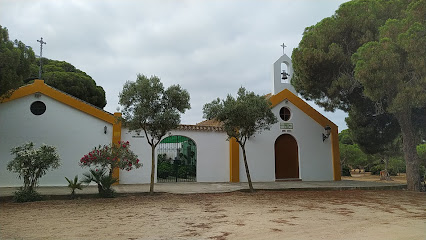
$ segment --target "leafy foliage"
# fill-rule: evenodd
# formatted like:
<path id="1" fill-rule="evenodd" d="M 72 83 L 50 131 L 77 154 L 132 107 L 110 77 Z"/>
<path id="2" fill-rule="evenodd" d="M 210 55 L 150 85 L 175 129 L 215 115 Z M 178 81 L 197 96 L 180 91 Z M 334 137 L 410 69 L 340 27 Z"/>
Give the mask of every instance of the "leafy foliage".
<path id="1" fill-rule="evenodd" d="M 342 169 L 341 174 L 343 176 L 351 176 L 351 171 L 350 173 L 351 168 L 345 165 L 342 165 Z"/>
<path id="2" fill-rule="evenodd" d="M 346 122 L 350 130 L 352 140 L 359 145 L 359 146 L 365 153 L 372 154 L 379 153 L 385 151 L 389 144 L 391 144 L 394 139 L 400 136 L 400 127 L 397 121 L 393 115 L 388 113 L 377 114 L 375 106 L 370 99 L 364 99 L 365 104 L 361 106 L 353 105 L 346 120 Z"/>
<path id="3" fill-rule="evenodd" d="M 25 202 L 29 202 L 38 201 L 42 200 L 42 196 L 36 191 L 34 189 L 30 189 L 20 188 L 19 190 L 14 193 L 13 201 L 16 202 L 22 203 Z"/>
<path id="4" fill-rule="evenodd" d="M 172 176 L 175 171 L 174 172 L 173 166 L 170 161 L 166 160 L 162 160 L 158 159 L 158 169 L 157 173 L 159 178 L 166 179 L 170 176 Z"/>
<path id="5" fill-rule="evenodd" d="M 355 104 L 359 101 L 362 101 L 363 87 L 354 76 L 354 66 L 351 60 L 352 55 L 364 44 L 369 42 L 378 40 L 379 34 L 379 28 L 390 18 L 400 17 L 406 7 L 406 1 L 394 0 L 375 0 L 373 1 L 352 1 L 342 4 L 333 16 L 324 19 L 314 26 L 308 27 L 304 31 L 302 40 L 294 51 L 292 57 L 294 70 L 294 75 L 292 82 L 298 92 L 306 99 L 313 100 L 319 105 L 325 107 L 326 110 L 333 110 L 337 108 L 347 111 Z"/>
<path id="6" fill-rule="evenodd" d="M 341 109 L 349 112 L 348 125 L 354 131 L 353 140 L 361 145 L 359 146 L 369 152 L 380 152 L 401 133 L 403 137 L 404 152 L 407 169 L 408 189 L 419 190 L 420 184 L 418 171 L 419 163 L 415 148 L 425 124 L 414 125 L 425 111 L 426 105 L 426 51 L 424 47 L 426 43 L 425 28 L 425 0 L 389 0 L 357 0 L 342 4 L 333 16 L 325 19 L 316 25 L 306 29 L 302 40 L 292 56 L 295 72 L 292 81 L 296 89 L 306 98 L 314 101 L 328 110 Z"/>
<path id="7" fill-rule="evenodd" d="M 64 61 L 60 61 L 47 59 L 44 59 L 43 68 L 43 74 L 42 76 L 45 81 L 45 83 L 60 90 L 78 98 L 102 109 L 105 107 L 106 103 L 105 91 L 101 86 L 97 86 L 95 81 L 88 75 L 84 72 L 76 68 L 71 64 Z M 38 69 L 37 67 L 32 69 Z"/>
<path id="8" fill-rule="evenodd" d="M 22 42 L 18 40 L 13 41 L 9 40 L 8 30 L 0 25 L 0 98 L 9 97 L 14 90 L 30 81 L 38 78 L 40 61 L 36 58 L 33 50 Z M 84 72 L 76 68 L 71 64 L 64 61 L 59 61 L 42 58 L 43 70 L 43 78 L 47 84 L 69 94 L 100 108 L 105 108 L 106 102 L 105 91 L 101 86 L 97 86 L 95 81 L 88 75 Z"/>
<path id="9" fill-rule="evenodd" d="M 78 181 L 78 177 L 77 174 L 73 180 L 71 180 L 66 177 L 64 178 L 66 179 L 68 183 L 68 187 L 70 188 L 72 192 L 71 193 L 71 198 L 74 199 L 75 197 L 75 190 L 77 189 L 82 190 L 83 186 L 82 187 L 82 182 L 80 182 Z"/>
<path id="10" fill-rule="evenodd" d="M 391 176 L 395 176 L 397 174 L 406 172 L 405 163 L 403 159 L 400 147 L 401 143 L 401 139 L 399 137 L 386 145 L 381 146 L 380 151 L 369 152 L 359 147 L 356 143 L 352 141 L 353 133 L 353 129 L 347 129 L 339 133 L 339 144 L 342 172 L 346 169 L 364 169 L 365 171 L 369 171 L 374 175 L 378 175 L 382 170 L 386 170 Z"/>
<path id="11" fill-rule="evenodd" d="M 418 155 L 420 159 L 423 163 L 423 165 L 426 165 L 426 143 L 422 143 L 424 144 L 419 144 L 416 148 Z"/>
<path id="12" fill-rule="evenodd" d="M 138 168 L 142 166 L 138 159 L 136 154 L 130 149 L 130 142 L 119 141 L 118 144 L 114 144 L 106 145 L 95 147 L 92 151 L 85 155 L 81 158 L 79 163 L 81 167 L 89 167 L 96 166 L 101 167 L 104 169 L 108 169 L 111 174 L 114 168 L 118 168 L 129 171 L 134 168 Z"/>
<path id="13" fill-rule="evenodd" d="M 165 90 L 160 80 L 156 75 L 149 78 L 144 75 L 138 74 L 136 82 L 126 82 L 119 96 L 119 102 L 123 107 L 123 116 L 124 124 L 129 130 L 144 131 L 147 141 L 151 146 L 151 162 L 152 166 L 151 173 L 150 193 L 154 192 L 155 156 L 155 149 L 165 135 L 171 130 L 176 128 L 180 123 L 180 114 L 184 112 L 191 107 L 189 102 L 190 98 L 189 93 L 178 85 L 173 85 Z"/>
<path id="14" fill-rule="evenodd" d="M 103 169 L 90 169 L 88 173 L 83 174 L 85 178 L 81 181 L 84 183 L 89 184 L 92 182 L 96 183 L 98 187 L 98 191 L 99 195 L 100 196 L 104 198 L 111 198 L 115 196 L 115 191 L 112 187 L 112 185 L 118 181 L 118 179 L 113 177 L 111 173 L 106 169 L 101 168 Z"/>
<path id="15" fill-rule="evenodd" d="M 254 135 L 254 134 L 262 132 L 264 130 L 269 130 L 271 125 L 277 122 L 277 120 L 270 107 L 271 103 L 262 96 L 257 95 L 252 92 L 248 92 L 245 88 L 241 87 L 238 91 L 236 99 L 230 95 L 224 100 L 217 99 L 203 106 L 204 117 L 208 119 L 216 119 L 219 121 L 223 122 L 223 126 L 228 135 L 229 138 L 234 137 L 244 145 L 248 139 Z"/>
<path id="16" fill-rule="evenodd" d="M 23 190 L 31 192 L 38 184 L 39 179 L 46 174 L 48 170 L 52 170 L 58 168 L 60 165 L 60 157 L 56 150 L 55 146 L 43 145 L 39 149 L 34 149 L 34 143 L 30 142 L 17 147 L 11 149 L 11 153 L 16 156 L 13 160 L 8 163 L 7 168 L 10 171 L 15 172 L 19 174 L 19 178 L 24 180 Z"/>
<path id="17" fill-rule="evenodd" d="M 426 27 L 424 18 L 425 14 L 424 6 L 426 2 L 420 0 L 414 1 L 408 5 L 404 18 L 400 19 L 389 19 L 386 24 L 379 28 L 380 32 L 379 40 L 369 42 L 360 47 L 352 57 L 352 60 L 355 66 L 355 76 L 364 87 L 364 94 L 370 99 L 375 102 L 385 102 L 387 107 L 384 111 L 394 115 L 398 121 L 404 141 L 403 142 L 405 158 L 407 163 L 407 178 L 408 188 L 412 190 L 420 190 L 420 177 L 419 172 L 420 162 L 418 159 L 416 151 L 416 131 L 413 125 L 413 110 L 426 107 L 426 51 L 424 47 L 426 43 L 426 37 L 425 35 Z M 418 15 L 419 12 L 424 14 Z"/>
<path id="18" fill-rule="evenodd" d="M 23 84 L 23 80 L 31 76 L 31 69 L 30 65 L 35 61 L 35 55 L 32 49 L 27 47 L 25 44 L 20 41 L 16 40 L 12 42 L 9 38 L 8 29 L 0 25 L 0 93 L 0 100 L 4 97 L 9 97 L 13 90 L 19 87 Z"/>
<path id="19" fill-rule="evenodd" d="M 342 130 L 338 135 L 339 143 L 344 144 L 354 144 L 354 141 L 352 140 L 353 136 L 352 138 L 352 133 L 350 129 L 344 129 L 346 130 Z"/>
<path id="20" fill-rule="evenodd" d="M 363 152 L 361 150 L 356 144 L 350 145 L 352 144 L 339 144 L 340 154 L 342 165 L 346 166 L 350 166 L 353 169 L 364 169 L 364 167 L 368 164 L 367 155 Z"/>
<path id="21" fill-rule="evenodd" d="M 123 112 L 124 123 L 131 130 L 143 131 L 151 137 L 147 139 L 150 145 L 158 144 L 165 135 L 171 130 L 176 128 L 180 123 L 180 114 L 190 108 L 189 99 L 189 93 L 178 85 L 173 85 L 165 90 L 159 78 L 155 76 L 149 78 L 143 75 L 138 74 L 136 82 L 126 82 L 119 96 L 120 100 L 119 103 L 124 107 Z"/>
<path id="22" fill-rule="evenodd" d="M 375 161 L 370 169 L 371 174 L 375 175 L 379 175 L 382 170 L 386 169 L 390 176 L 395 176 L 399 173 L 403 173 L 406 172 L 406 169 L 404 160 L 400 157 L 390 157 L 389 162 L 387 168 L 386 165 L 381 158 Z"/>
<path id="23" fill-rule="evenodd" d="M 236 99 L 230 95 L 224 100 L 217 99 L 204 105 L 203 110 L 205 119 L 214 119 L 223 122 L 223 126 L 228 136 L 228 140 L 234 137 L 239 144 L 243 151 L 244 160 L 247 178 L 249 183 L 250 191 L 253 191 L 253 188 L 247 162 L 245 148 L 246 141 L 250 139 L 254 134 L 259 133 L 265 130 L 269 130 L 271 125 L 277 122 L 277 120 L 270 107 L 271 103 L 262 96 L 257 95 L 252 92 L 248 92 L 245 88 L 241 87 L 238 91 Z"/>

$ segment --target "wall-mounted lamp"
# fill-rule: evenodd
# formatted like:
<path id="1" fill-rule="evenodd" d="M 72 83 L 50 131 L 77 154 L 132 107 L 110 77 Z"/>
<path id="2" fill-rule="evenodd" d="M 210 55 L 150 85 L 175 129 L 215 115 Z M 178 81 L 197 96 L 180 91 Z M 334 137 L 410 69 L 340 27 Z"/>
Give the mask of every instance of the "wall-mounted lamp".
<path id="1" fill-rule="evenodd" d="M 327 125 L 327 126 L 324 127 L 325 133 L 326 134 L 322 133 L 323 143 L 325 140 L 325 139 L 329 138 L 331 131 L 331 127 Z"/>
<path id="2" fill-rule="evenodd" d="M 104 134 L 108 133 L 107 132 L 107 126 L 104 126 Z"/>

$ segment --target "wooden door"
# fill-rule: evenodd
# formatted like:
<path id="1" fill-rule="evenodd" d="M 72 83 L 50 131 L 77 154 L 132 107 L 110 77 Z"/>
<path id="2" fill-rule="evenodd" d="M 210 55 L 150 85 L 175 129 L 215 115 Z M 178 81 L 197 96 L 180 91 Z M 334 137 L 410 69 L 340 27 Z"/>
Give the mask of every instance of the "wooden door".
<path id="1" fill-rule="evenodd" d="M 287 134 L 283 134 L 276 139 L 275 144 L 275 173 L 276 179 L 298 179 L 299 177 L 298 150 L 298 146 L 296 141 L 293 136 Z"/>

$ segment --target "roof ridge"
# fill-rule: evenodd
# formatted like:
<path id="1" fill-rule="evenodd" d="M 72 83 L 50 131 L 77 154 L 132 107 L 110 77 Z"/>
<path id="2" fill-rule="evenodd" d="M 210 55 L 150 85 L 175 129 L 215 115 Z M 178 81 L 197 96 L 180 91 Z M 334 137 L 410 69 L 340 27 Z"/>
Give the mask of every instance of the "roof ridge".
<path id="1" fill-rule="evenodd" d="M 201 131 L 211 131 L 220 132 L 224 132 L 224 128 L 223 127 L 211 126 L 193 125 L 186 124 L 182 124 L 177 127 L 177 130 L 184 130 Z"/>
<path id="2" fill-rule="evenodd" d="M 91 106 L 95 108 L 111 115 L 115 115 L 114 114 L 107 111 L 101 108 L 90 103 L 83 100 L 72 95 L 61 90 L 47 84 L 48 83 L 43 83 L 48 87 L 49 87 L 64 94 L 81 102 Z M 42 81 L 44 82 L 44 80 Z"/>

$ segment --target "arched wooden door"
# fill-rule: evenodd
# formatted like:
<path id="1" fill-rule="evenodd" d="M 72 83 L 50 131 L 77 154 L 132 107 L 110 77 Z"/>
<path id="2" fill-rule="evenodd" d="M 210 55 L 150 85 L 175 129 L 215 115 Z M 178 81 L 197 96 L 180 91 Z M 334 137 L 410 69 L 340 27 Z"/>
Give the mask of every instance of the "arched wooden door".
<path id="1" fill-rule="evenodd" d="M 275 144 L 275 175 L 277 180 L 282 179 L 299 179 L 299 174 L 298 151 L 298 146 L 296 141 L 294 137 L 288 134 L 283 134 L 276 139 Z"/>

